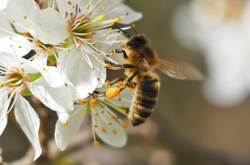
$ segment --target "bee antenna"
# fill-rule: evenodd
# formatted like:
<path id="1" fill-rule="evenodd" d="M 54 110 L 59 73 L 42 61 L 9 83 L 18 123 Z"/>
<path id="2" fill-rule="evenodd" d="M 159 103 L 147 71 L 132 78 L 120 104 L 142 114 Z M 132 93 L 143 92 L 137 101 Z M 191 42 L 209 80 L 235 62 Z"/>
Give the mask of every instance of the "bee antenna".
<path id="1" fill-rule="evenodd" d="M 130 37 L 130 35 L 125 31 L 115 26 L 111 26 L 114 27 L 125 33 L 128 37 L 129 39 Z"/>
<path id="2" fill-rule="evenodd" d="M 134 30 L 135 34 L 136 36 L 137 34 L 137 32 L 134 27 L 135 25 L 134 24 L 130 27 Z"/>

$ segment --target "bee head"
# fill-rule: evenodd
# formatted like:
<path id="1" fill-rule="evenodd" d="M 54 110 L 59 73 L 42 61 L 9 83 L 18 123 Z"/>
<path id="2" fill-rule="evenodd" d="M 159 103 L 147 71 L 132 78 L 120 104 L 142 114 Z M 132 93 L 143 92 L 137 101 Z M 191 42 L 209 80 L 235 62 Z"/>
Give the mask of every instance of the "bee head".
<path id="1" fill-rule="evenodd" d="M 148 42 L 148 40 L 145 35 L 139 34 L 137 34 L 135 35 L 128 40 L 123 46 L 122 44 L 122 48 L 126 48 L 134 50 L 141 47 L 145 46 Z"/>

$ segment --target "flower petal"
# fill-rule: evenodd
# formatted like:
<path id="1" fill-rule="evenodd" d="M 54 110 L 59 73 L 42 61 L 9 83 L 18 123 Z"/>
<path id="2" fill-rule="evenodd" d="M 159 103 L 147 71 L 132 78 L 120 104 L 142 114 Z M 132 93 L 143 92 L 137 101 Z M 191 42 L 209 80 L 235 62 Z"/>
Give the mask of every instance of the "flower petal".
<path id="1" fill-rule="evenodd" d="M 69 111 L 71 110 L 71 106 L 73 103 L 73 99 L 72 101 L 71 96 L 66 86 L 64 85 L 60 87 L 54 88 L 48 85 L 44 78 L 42 77 L 31 83 L 31 88 L 30 90 L 32 93 L 34 95 L 45 105 L 51 109 L 56 111 L 61 112 Z"/>
<path id="2" fill-rule="evenodd" d="M 67 22 L 63 19 L 59 12 L 49 7 L 44 10 L 38 11 L 37 10 L 32 12 L 32 15 L 33 25 L 30 29 L 30 34 L 31 32 L 32 36 L 38 39 L 42 42 L 46 44 L 58 44 L 62 42 L 71 35 L 67 32 L 68 25 L 69 26 Z"/>
<path id="3" fill-rule="evenodd" d="M 119 107 L 123 106 L 126 107 L 130 107 L 130 106 L 132 103 L 133 98 L 135 94 L 135 90 L 130 91 L 127 87 L 124 91 L 117 96 L 111 99 L 107 100 L 108 101 L 115 105 Z"/>
<path id="4" fill-rule="evenodd" d="M 56 143 L 61 150 L 65 150 L 65 149 L 72 138 L 76 133 L 79 129 L 82 122 L 87 112 L 87 108 L 86 110 L 87 104 L 83 104 L 81 105 L 74 105 L 74 111 L 68 113 L 69 115 L 68 125 L 64 126 L 66 125 L 63 124 L 58 120 L 56 124 L 55 133 L 55 139 Z"/>
<path id="5" fill-rule="evenodd" d="M 95 63 L 93 65 L 95 69 L 96 70 L 92 70 L 92 69 L 88 64 L 83 56 L 87 56 L 92 57 L 89 55 L 82 54 L 82 52 L 77 48 L 73 45 L 71 46 L 70 47 L 71 51 L 70 52 L 66 51 L 61 51 L 59 55 L 58 61 L 59 63 L 58 68 L 60 73 L 66 78 L 74 85 L 79 98 L 84 98 L 88 96 L 88 93 L 92 93 L 96 87 L 98 83 L 97 79 L 101 71 L 100 64 L 94 65 Z M 95 61 L 97 61 L 96 58 Z"/>
<path id="6" fill-rule="evenodd" d="M 1 136 L 3 132 L 6 127 L 8 119 L 7 115 L 4 115 L 0 120 L 0 136 Z"/>
<path id="7" fill-rule="evenodd" d="M 34 109 L 30 106 L 29 102 L 24 99 L 23 96 L 22 96 L 18 94 L 15 106 L 15 116 L 17 121 L 29 140 L 34 148 L 35 152 L 35 155 L 34 160 L 35 160 L 41 155 L 42 151 L 40 144 L 39 139 L 38 133 L 40 125 L 40 120 L 37 114 Z"/>
<path id="8" fill-rule="evenodd" d="M 2 9 L 6 8 L 7 4 L 8 4 L 9 0 L 1 0 L 0 3 L 0 10 L 4 10 Z"/>
<path id="9" fill-rule="evenodd" d="M 115 118 L 111 119 L 108 115 L 104 115 L 108 113 L 104 108 L 104 114 L 101 113 L 102 109 L 103 110 L 100 106 L 95 106 L 97 107 L 90 110 L 99 114 L 97 115 L 96 115 L 92 113 L 92 125 L 95 132 L 99 137 L 102 140 L 109 145 L 115 147 L 122 147 L 126 144 L 127 140 L 127 136 L 122 126 Z M 97 128 L 94 128 L 94 125 L 97 125 Z M 105 129 L 104 133 L 102 129 L 103 128 Z M 112 125 L 109 125 L 109 123 L 112 123 Z"/>
<path id="10" fill-rule="evenodd" d="M 29 18 L 32 16 L 29 13 L 30 10 L 39 9 L 39 7 L 35 1 L 33 0 L 24 0 L 26 1 L 18 0 L 10 0 L 5 10 L 7 14 L 6 14 L 9 19 L 9 21 L 11 21 L 15 20 L 16 23 L 13 23 L 16 28 L 18 32 L 23 33 L 28 32 L 29 24 L 31 23 Z M 27 16 L 28 19 L 24 19 L 24 16 Z M 21 26 L 17 24 L 21 24 L 23 26 Z"/>

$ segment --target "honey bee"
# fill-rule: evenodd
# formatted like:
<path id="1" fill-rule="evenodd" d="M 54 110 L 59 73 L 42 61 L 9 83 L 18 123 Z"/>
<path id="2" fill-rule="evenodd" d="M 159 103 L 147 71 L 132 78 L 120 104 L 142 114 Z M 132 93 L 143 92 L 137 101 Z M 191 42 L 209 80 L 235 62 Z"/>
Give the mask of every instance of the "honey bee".
<path id="1" fill-rule="evenodd" d="M 161 59 L 159 59 L 155 51 L 150 44 L 149 40 L 145 35 L 141 34 L 137 34 L 137 31 L 132 27 L 136 33 L 131 39 L 128 33 L 124 32 L 128 35 L 129 39 L 121 47 L 121 49 L 116 49 L 110 50 L 109 54 L 116 53 L 122 53 L 124 58 L 125 64 L 121 65 L 109 65 L 106 69 L 119 70 L 125 69 L 125 77 L 120 78 L 110 85 L 112 85 L 118 82 L 124 82 L 122 86 L 118 87 L 113 87 L 109 88 L 106 92 L 101 93 L 94 96 L 95 98 L 104 99 L 109 99 L 114 97 L 123 91 L 127 87 L 136 89 L 136 93 L 133 99 L 130 109 L 128 117 L 130 119 L 133 126 L 137 126 L 145 122 L 153 111 L 156 104 L 160 86 L 159 76 L 155 73 L 155 69 L 158 68 L 164 73 L 171 77 L 179 79 L 202 80 L 203 76 L 196 68 L 190 65 L 186 64 L 180 64 Z M 136 82 L 131 81 L 135 80 Z"/>

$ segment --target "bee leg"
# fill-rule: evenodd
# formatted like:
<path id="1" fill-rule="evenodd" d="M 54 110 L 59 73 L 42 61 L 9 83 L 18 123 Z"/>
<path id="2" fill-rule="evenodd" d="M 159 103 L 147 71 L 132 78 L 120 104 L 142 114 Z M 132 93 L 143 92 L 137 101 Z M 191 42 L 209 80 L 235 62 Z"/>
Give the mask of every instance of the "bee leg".
<path id="1" fill-rule="evenodd" d="M 132 81 L 134 77 L 138 74 L 138 72 L 134 72 L 134 74 L 128 78 L 124 85 L 121 87 L 120 88 L 120 92 L 119 93 L 123 92 L 124 91 L 126 87 L 128 87 L 130 83 L 132 83 L 133 84 L 134 83 L 134 87 L 136 86 L 136 83 L 133 82 L 130 81 Z"/>
<path id="2" fill-rule="evenodd" d="M 135 68 L 135 66 L 130 64 L 125 64 L 121 65 L 111 65 L 106 67 L 107 69 L 118 70 L 127 69 L 131 68 Z"/>
<path id="3" fill-rule="evenodd" d="M 138 83 L 132 82 L 130 82 L 127 87 L 128 87 L 131 92 L 133 89 L 135 89 L 135 88 L 137 84 Z"/>
<path id="4" fill-rule="evenodd" d="M 110 53 L 123 53 L 123 56 L 126 60 L 128 57 L 126 53 L 123 49 L 113 49 L 108 52 Z"/>
<path id="5" fill-rule="evenodd" d="M 117 83 L 117 82 L 121 82 L 119 81 L 124 82 L 127 78 L 127 76 L 123 77 L 122 77 L 118 79 L 114 82 L 110 84 L 111 86 Z"/>

